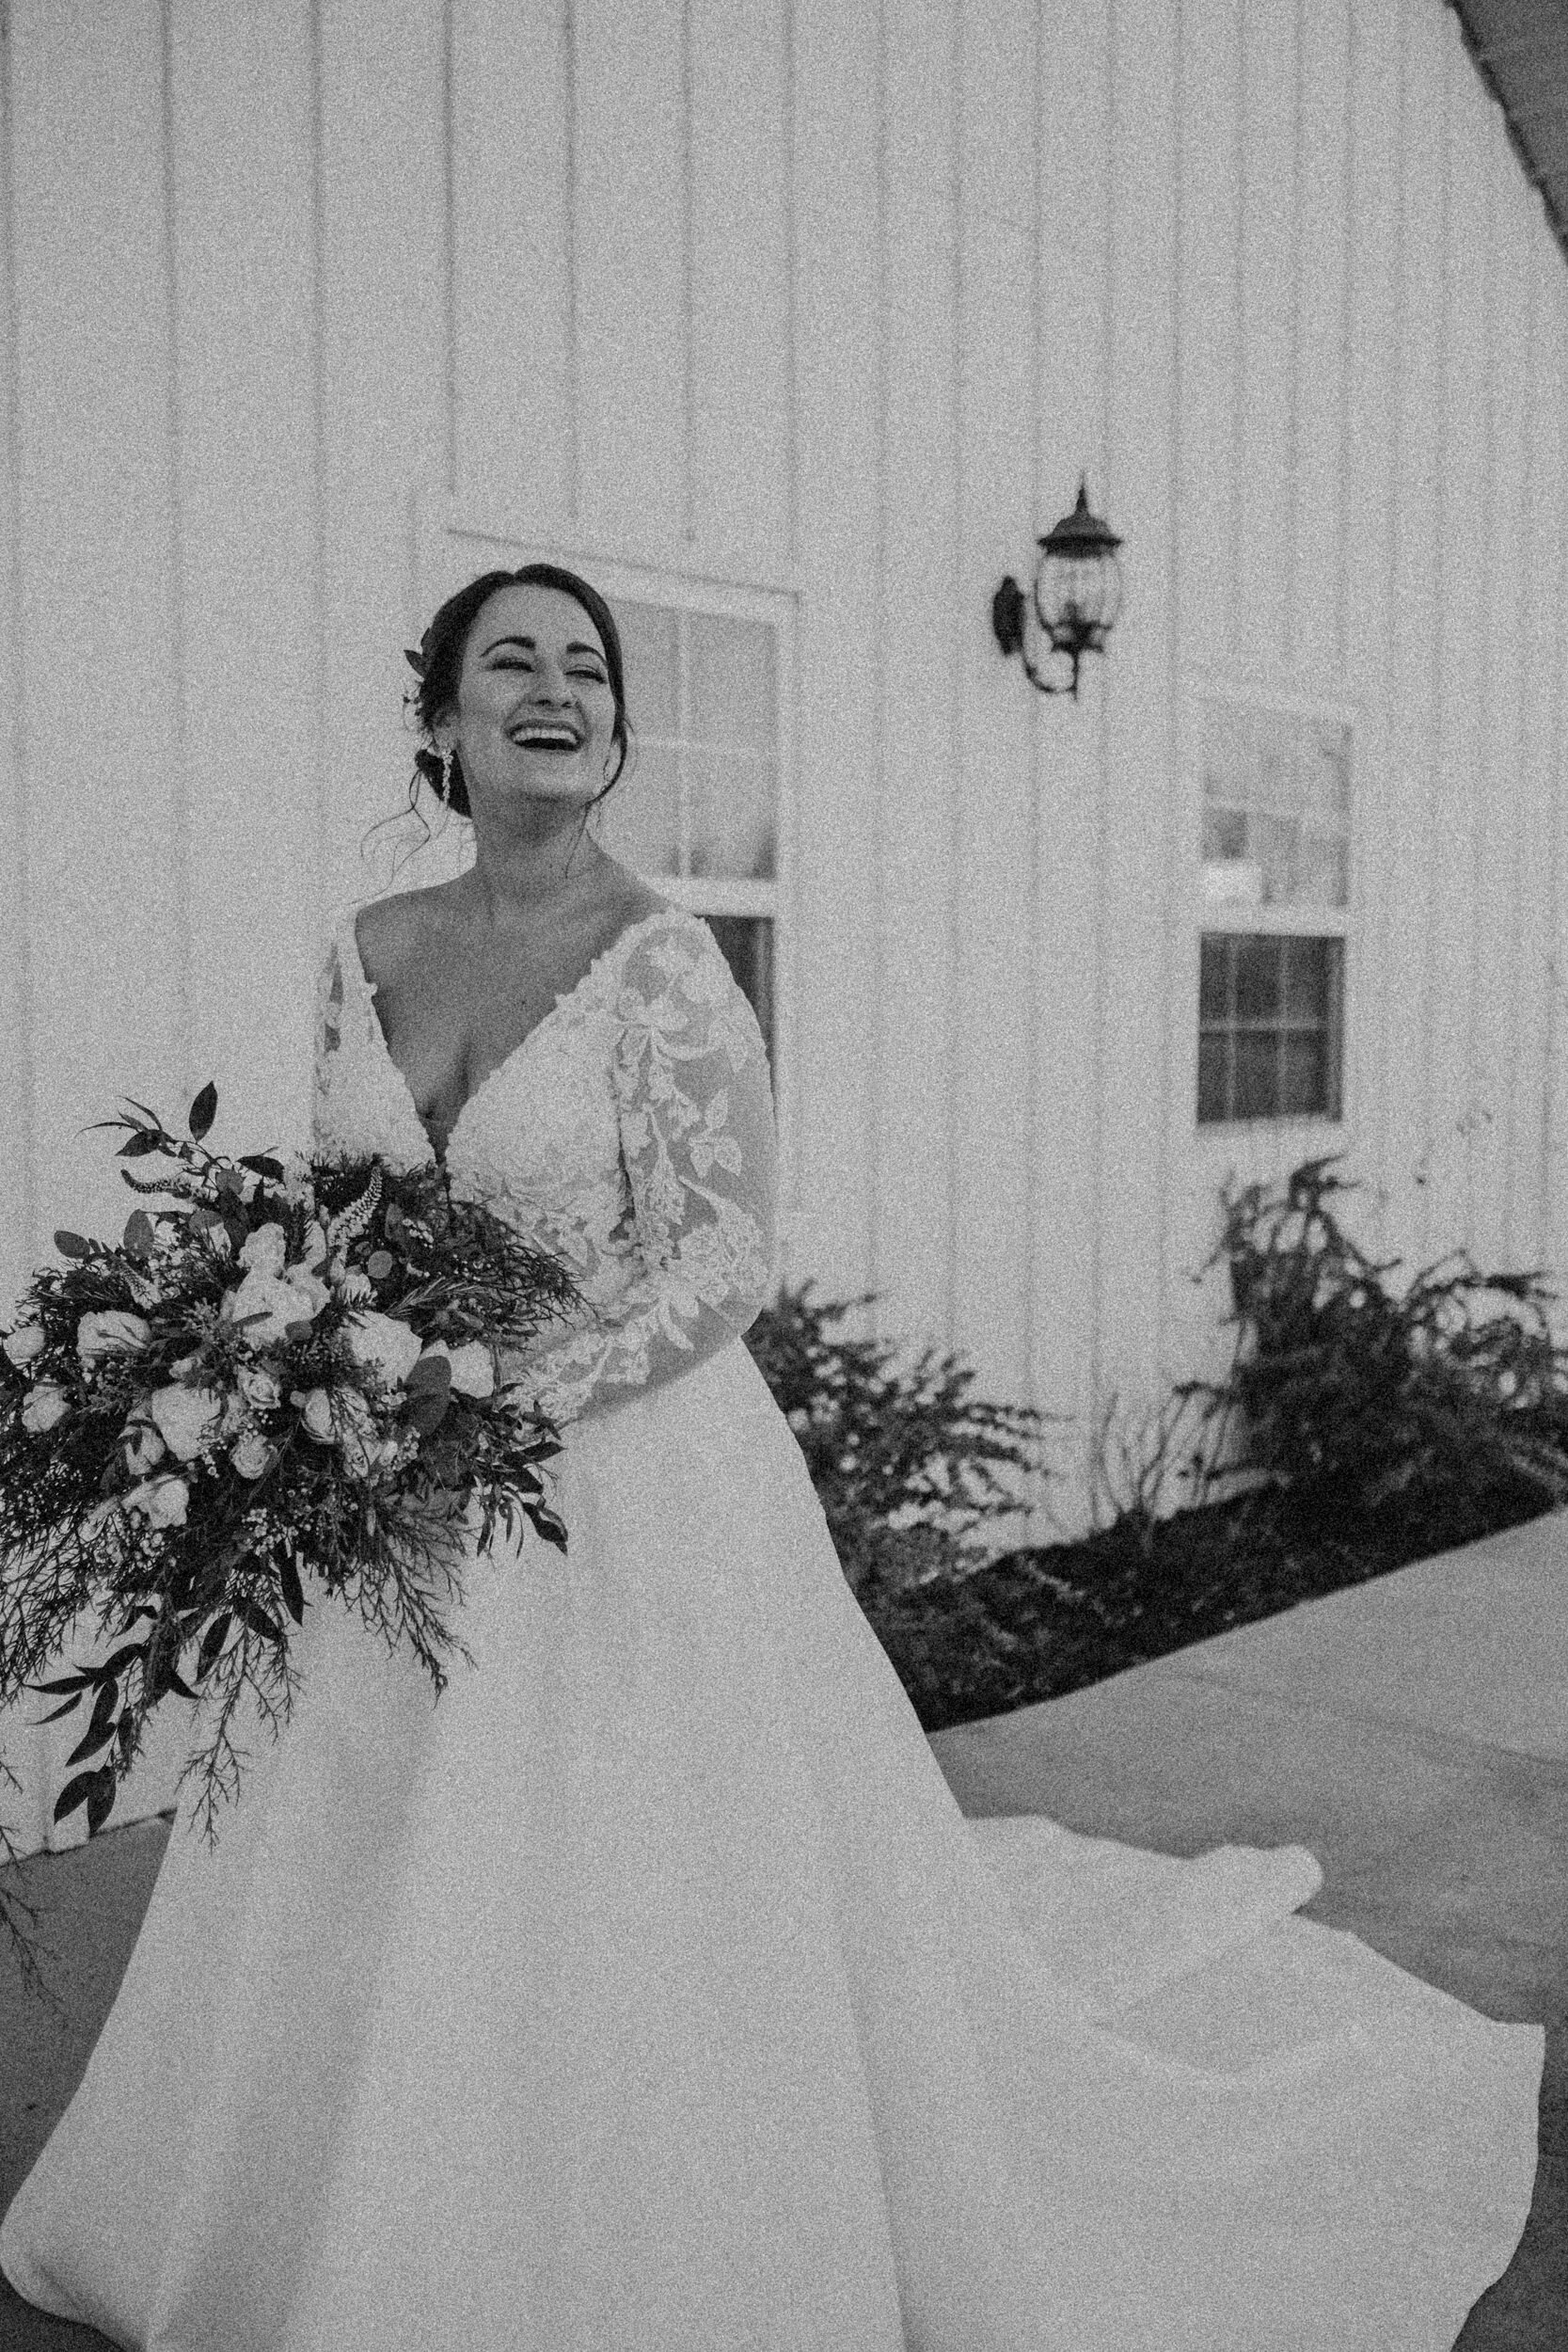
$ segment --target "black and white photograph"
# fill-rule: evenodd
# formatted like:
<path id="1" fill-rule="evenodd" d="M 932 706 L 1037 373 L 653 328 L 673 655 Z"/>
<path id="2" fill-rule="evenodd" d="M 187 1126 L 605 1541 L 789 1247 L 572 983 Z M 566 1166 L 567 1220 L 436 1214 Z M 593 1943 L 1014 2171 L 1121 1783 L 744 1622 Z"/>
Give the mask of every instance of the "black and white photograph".
<path id="1" fill-rule="evenodd" d="M 1568 0 L 0 0 L 0 2352 L 1561 2352 L 1568 2344 Z"/>

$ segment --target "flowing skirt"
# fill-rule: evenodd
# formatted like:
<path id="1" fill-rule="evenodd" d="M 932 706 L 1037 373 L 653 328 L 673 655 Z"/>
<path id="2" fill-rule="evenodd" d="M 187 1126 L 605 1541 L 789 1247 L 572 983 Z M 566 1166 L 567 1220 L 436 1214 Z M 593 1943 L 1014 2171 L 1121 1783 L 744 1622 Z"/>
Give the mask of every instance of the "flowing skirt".
<path id="1" fill-rule="evenodd" d="M 677 1380 L 574 1426 L 554 1467 L 571 1548 L 563 1559 L 531 1532 L 467 1555 L 463 1662 L 438 1700 L 418 1661 L 319 1597 L 296 1636 L 303 1688 L 277 1740 L 261 1728 L 212 1849 L 182 1797 L 138 1942 L 79 2090 L 0 2225 L 0 2269 L 27 2300 L 151 2352 L 1444 2352 L 1518 2242 L 1533 2183 L 1541 2030 L 1493 2024 L 1339 1933 L 1292 1916 L 1320 1883 L 1309 1853 L 1222 1849 L 1188 1863 L 1073 1835 L 1037 1816 L 967 1823 L 839 1566 L 800 1449 L 740 1343 Z"/>

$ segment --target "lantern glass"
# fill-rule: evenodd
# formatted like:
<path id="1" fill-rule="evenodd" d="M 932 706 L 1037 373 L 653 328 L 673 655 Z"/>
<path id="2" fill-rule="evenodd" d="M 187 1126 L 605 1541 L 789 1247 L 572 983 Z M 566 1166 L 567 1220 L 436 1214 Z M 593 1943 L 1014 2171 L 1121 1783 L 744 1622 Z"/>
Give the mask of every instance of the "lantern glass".
<path id="1" fill-rule="evenodd" d="M 1054 645 L 1100 646 L 1118 614 L 1120 600 L 1119 569 L 1113 555 L 1104 552 L 1069 557 L 1051 552 L 1042 557 L 1036 578 L 1034 600 L 1040 626 Z"/>

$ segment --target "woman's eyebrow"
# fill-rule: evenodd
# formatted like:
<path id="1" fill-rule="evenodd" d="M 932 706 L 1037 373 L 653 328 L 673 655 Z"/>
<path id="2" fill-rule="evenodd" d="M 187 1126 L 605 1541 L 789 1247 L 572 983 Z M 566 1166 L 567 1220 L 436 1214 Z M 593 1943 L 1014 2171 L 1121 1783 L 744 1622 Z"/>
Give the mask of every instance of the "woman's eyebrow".
<path id="1" fill-rule="evenodd" d="M 508 635 L 492 643 L 483 650 L 486 655 L 504 645 L 516 645 L 531 651 L 537 649 L 537 641 L 531 636 Z M 598 647 L 575 640 L 565 649 L 568 654 L 578 653 L 587 654 L 601 660 L 605 658 Z"/>

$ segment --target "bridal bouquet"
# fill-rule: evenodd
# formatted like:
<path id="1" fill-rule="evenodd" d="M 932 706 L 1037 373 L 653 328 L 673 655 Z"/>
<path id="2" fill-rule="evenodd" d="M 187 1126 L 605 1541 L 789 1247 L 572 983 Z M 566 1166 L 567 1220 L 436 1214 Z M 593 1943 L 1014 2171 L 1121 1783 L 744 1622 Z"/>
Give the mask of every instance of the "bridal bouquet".
<path id="1" fill-rule="evenodd" d="M 62 1698 L 45 1722 L 91 1703 L 54 1818 L 86 1805 L 89 1836 L 105 1822 L 152 1709 L 168 1694 L 219 1703 L 214 1738 L 185 1767 L 202 1770 L 208 1839 L 219 1788 L 238 1785 L 230 1724 L 247 1686 L 274 1729 L 292 1705 L 288 1625 L 301 1623 L 309 1577 L 343 1597 L 393 1645 L 405 1633 L 441 1692 L 445 1650 L 473 1661 L 444 1620 L 437 1593 L 456 1594 L 465 1524 L 484 1542 L 520 1508 L 543 1537 L 564 1551 L 565 1531 L 545 1502 L 540 1464 L 560 1450 L 559 1430 L 501 1376 L 505 1358 L 579 1296 L 569 1276 L 482 1203 L 452 1199 L 441 1170 L 391 1171 L 377 1158 L 330 1162 L 217 1157 L 199 1148 L 217 1107 L 210 1083 L 191 1104 L 188 1143 L 170 1136 L 150 1110 L 97 1124 L 131 1130 L 121 1158 L 164 1152 L 182 1167 L 161 1183 L 120 1173 L 134 1190 L 182 1200 L 180 1210 L 133 1210 L 118 1247 L 57 1231 L 55 1245 L 69 1264 L 36 1273 L 0 1345 L 0 1706 L 27 1690 Z M 39 1682 L 87 1608 L 115 1647 L 99 1664 Z"/>

